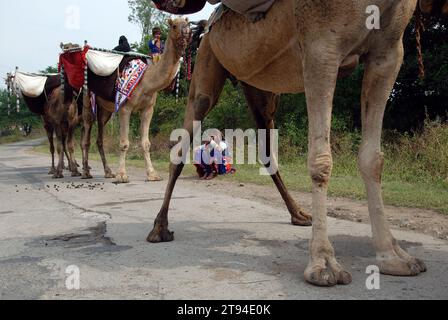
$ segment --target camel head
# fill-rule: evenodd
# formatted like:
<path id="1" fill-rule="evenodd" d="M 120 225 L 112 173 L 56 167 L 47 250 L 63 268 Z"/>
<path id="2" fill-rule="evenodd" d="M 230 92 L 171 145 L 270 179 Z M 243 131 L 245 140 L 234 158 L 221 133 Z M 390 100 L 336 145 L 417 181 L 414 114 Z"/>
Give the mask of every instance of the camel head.
<path id="1" fill-rule="evenodd" d="M 427 15 L 438 16 L 448 16 L 448 0 L 419 0 L 419 5 L 420 9 L 423 13 Z"/>
<path id="2" fill-rule="evenodd" d="M 73 50 L 77 49 L 81 50 L 81 49 L 80 45 L 71 43 L 67 43 L 65 44 L 61 42 L 60 44 L 60 48 L 64 51 Z"/>
<path id="3" fill-rule="evenodd" d="M 168 19 L 169 29 L 169 34 L 168 38 L 172 40 L 176 47 L 177 52 L 181 57 L 188 46 L 191 40 L 192 33 L 190 27 L 188 18 L 178 18 L 174 19 Z"/>

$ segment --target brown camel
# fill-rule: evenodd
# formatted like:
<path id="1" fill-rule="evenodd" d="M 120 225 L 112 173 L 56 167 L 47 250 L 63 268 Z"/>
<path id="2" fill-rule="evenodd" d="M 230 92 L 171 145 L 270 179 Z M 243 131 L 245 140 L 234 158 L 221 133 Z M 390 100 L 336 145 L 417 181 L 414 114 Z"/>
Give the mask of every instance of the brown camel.
<path id="1" fill-rule="evenodd" d="M 170 28 L 164 54 L 158 63 L 149 67 L 146 71 L 141 81 L 133 93 L 132 98 L 125 103 L 119 110 L 120 126 L 120 146 L 121 152 L 119 169 L 116 178 L 116 183 L 128 183 L 129 179 L 126 170 L 126 157 L 130 146 L 129 139 L 129 126 L 131 114 L 135 112 L 140 112 L 141 118 L 141 141 L 146 165 L 147 181 L 162 181 L 154 168 L 150 156 L 150 148 L 149 131 L 157 98 L 158 92 L 166 88 L 171 84 L 177 73 L 180 65 L 180 60 L 189 42 L 191 35 L 188 19 L 180 18 L 168 21 Z M 115 110 L 115 83 L 116 75 L 111 76 L 113 81 L 95 75 L 89 71 L 89 90 L 96 94 L 98 110 L 98 125 L 99 129 L 97 142 L 106 172 L 106 177 L 111 177 L 111 172 L 108 167 L 103 147 L 103 136 L 104 128 Z M 91 178 L 90 172 L 88 168 L 88 154 L 90 142 L 90 133 L 94 117 L 87 94 L 84 100 L 83 118 L 84 122 L 84 132 L 82 145 L 84 170 L 83 178 Z M 124 62 L 130 60 L 125 58 Z"/>
<path id="2" fill-rule="evenodd" d="M 184 126 L 188 133 L 183 140 L 190 144 L 195 121 L 202 121 L 217 103 L 225 81 L 229 73 L 245 84 L 245 91 L 259 128 L 272 128 L 277 105 L 277 96 L 282 93 L 306 93 L 310 124 L 309 141 L 309 169 L 313 184 L 313 234 L 310 246 L 310 262 L 305 272 L 305 279 L 310 283 L 320 286 L 331 286 L 352 283 L 351 275 L 337 261 L 327 233 L 327 193 L 333 165 L 330 143 L 331 121 L 333 98 L 338 75 L 360 62 L 365 66 L 362 97 L 363 140 L 359 156 L 360 169 L 366 186 L 372 225 L 374 247 L 377 253 L 378 266 L 383 274 L 399 276 L 415 276 L 427 270 L 422 261 L 411 256 L 402 249 L 392 234 L 386 218 L 381 191 L 381 181 L 384 159 L 381 150 L 382 123 L 385 107 L 403 61 L 403 35 L 416 9 L 417 0 L 341 0 L 325 1 L 303 0 L 277 0 L 264 19 L 253 24 L 241 15 L 228 10 L 204 38 L 199 51 L 189 97 Z M 154 243 L 171 241 L 175 238 L 168 228 L 168 211 L 175 184 L 185 165 L 171 165 L 170 176 L 164 202 L 147 241 Z M 377 29 L 368 28 L 366 22 L 370 15 L 365 13 L 372 4 L 379 8 L 381 28 Z M 272 177 L 289 206 L 294 203 L 288 194 L 278 174 Z M 290 210 L 299 222 L 306 225 L 310 218 L 295 205 Z M 434 13 L 434 8 L 426 8 L 421 11 Z"/>
<path id="3" fill-rule="evenodd" d="M 22 93 L 24 101 L 30 111 L 40 116 L 45 128 L 50 146 L 50 151 L 52 159 L 51 169 L 48 173 L 56 179 L 63 178 L 64 162 L 64 154 L 66 155 L 69 164 L 68 169 L 71 173 L 73 177 L 80 176 L 74 154 L 74 132 L 79 122 L 78 108 L 75 102 L 73 94 L 69 92 L 64 98 L 62 94 L 61 80 L 58 74 L 53 76 L 48 76 L 43 93 L 37 97 L 29 97 Z M 13 91 L 18 90 L 14 84 L 14 75 L 8 73 L 7 84 Z M 57 168 L 55 165 L 55 157 L 54 134 L 56 132 L 57 142 L 57 150 L 59 159 Z"/>

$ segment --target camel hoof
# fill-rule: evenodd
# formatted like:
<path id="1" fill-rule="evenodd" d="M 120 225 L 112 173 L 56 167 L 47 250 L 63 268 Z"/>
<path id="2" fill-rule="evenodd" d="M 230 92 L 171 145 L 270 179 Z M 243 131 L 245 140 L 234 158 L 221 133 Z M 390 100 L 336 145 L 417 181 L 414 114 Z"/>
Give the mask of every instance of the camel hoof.
<path id="1" fill-rule="evenodd" d="M 90 173 L 86 172 L 85 171 L 82 175 L 81 179 L 84 180 L 94 179 L 93 178 L 93 177 Z"/>
<path id="2" fill-rule="evenodd" d="M 56 168 L 51 168 L 49 172 L 48 171 L 48 175 L 54 175 L 56 172 Z"/>
<path id="3" fill-rule="evenodd" d="M 292 225 L 297 226 L 308 227 L 312 226 L 312 222 L 313 222 L 312 216 L 302 211 L 297 212 L 299 213 L 296 212 L 292 217 L 291 221 Z"/>
<path id="4" fill-rule="evenodd" d="M 410 261 L 407 261 L 398 257 L 392 259 L 380 261 L 379 264 L 380 272 L 385 275 L 397 276 L 410 277 L 418 276 L 418 275 L 427 271 L 427 268 L 424 262 L 418 259 L 414 258 Z"/>
<path id="5" fill-rule="evenodd" d="M 112 179 L 116 178 L 116 175 L 110 172 L 106 172 L 105 174 L 105 178 L 108 179 Z"/>
<path id="6" fill-rule="evenodd" d="M 170 232 L 167 227 L 159 226 L 161 225 L 156 225 L 147 238 L 147 241 L 151 243 L 157 243 L 170 242 L 174 241 L 174 232 Z"/>
<path id="7" fill-rule="evenodd" d="M 53 179 L 62 179 L 64 178 L 64 174 L 63 176 L 62 172 L 57 172 L 53 175 Z"/>
<path id="8" fill-rule="evenodd" d="M 83 175 L 77 171 L 76 172 L 72 172 L 71 177 L 79 177 Z"/>
<path id="9" fill-rule="evenodd" d="M 164 179 L 159 176 L 150 176 L 152 177 L 148 177 L 146 180 L 146 182 L 157 182 L 164 181 L 162 180 Z"/>
<path id="10" fill-rule="evenodd" d="M 327 267 L 323 267 L 320 265 L 312 265 L 307 268 L 305 272 L 305 278 L 307 282 L 316 286 L 323 287 L 332 287 L 338 285 L 349 285 L 352 281 L 352 277 L 350 273 L 346 271 L 338 264 L 331 266 L 327 263 Z"/>
<path id="11" fill-rule="evenodd" d="M 129 177 L 126 175 L 122 175 L 118 174 L 116 177 L 115 183 L 118 184 L 126 184 L 130 182 Z"/>

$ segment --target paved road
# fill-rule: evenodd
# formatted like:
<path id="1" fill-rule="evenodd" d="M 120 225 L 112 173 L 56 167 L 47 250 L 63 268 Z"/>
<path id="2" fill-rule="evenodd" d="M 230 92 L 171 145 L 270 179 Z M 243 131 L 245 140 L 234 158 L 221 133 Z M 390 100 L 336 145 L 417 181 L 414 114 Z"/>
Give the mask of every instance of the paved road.
<path id="1" fill-rule="evenodd" d="M 448 298 L 448 243 L 410 232 L 395 231 L 397 236 L 409 252 L 423 258 L 428 264 L 429 272 L 416 278 L 398 278 L 381 276 L 381 290 L 367 290 L 365 269 L 374 262 L 373 251 L 369 240 L 370 230 L 368 225 L 330 219 L 331 238 L 344 265 L 352 271 L 354 282 L 350 286 L 327 289 L 313 287 L 303 281 L 303 272 L 307 264 L 307 249 L 311 229 L 290 226 L 285 208 L 264 205 L 257 202 L 221 194 L 213 196 L 207 186 L 183 178 L 176 191 L 171 213 L 171 230 L 175 231 L 176 241 L 172 243 L 153 245 L 146 243 L 145 239 L 161 204 L 166 182 L 148 184 L 143 182 L 143 173 L 137 170 L 131 172 L 132 184 L 117 186 L 102 179 L 86 182 L 72 178 L 54 182 L 47 174 L 49 159 L 44 155 L 29 153 L 37 141 L 0 146 L 0 299 L 195 299 L 409 299 Z M 66 267 L 76 265 L 80 271 L 80 290 L 66 290 Z M 102 174 L 99 165 L 94 164 L 94 174 Z"/>

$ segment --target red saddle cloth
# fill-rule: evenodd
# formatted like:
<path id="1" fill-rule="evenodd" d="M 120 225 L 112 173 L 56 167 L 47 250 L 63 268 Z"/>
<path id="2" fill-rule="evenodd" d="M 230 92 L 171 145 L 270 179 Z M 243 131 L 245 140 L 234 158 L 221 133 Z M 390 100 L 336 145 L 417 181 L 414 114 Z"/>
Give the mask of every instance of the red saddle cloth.
<path id="1" fill-rule="evenodd" d="M 59 67 L 59 73 L 61 70 L 62 65 L 64 68 L 64 72 L 68 81 L 69 85 L 74 89 L 78 91 L 83 87 L 84 83 L 84 73 L 87 63 L 86 58 L 86 54 L 90 48 L 86 47 L 80 51 L 62 53 L 60 56 Z"/>

